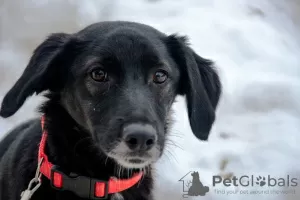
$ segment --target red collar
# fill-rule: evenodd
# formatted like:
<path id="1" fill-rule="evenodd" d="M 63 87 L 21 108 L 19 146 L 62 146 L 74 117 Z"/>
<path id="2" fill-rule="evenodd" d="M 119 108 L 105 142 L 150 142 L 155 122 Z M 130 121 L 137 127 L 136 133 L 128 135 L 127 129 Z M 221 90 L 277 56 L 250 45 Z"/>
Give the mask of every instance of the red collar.
<path id="1" fill-rule="evenodd" d="M 45 119 L 44 115 L 41 120 L 42 129 L 43 133 L 39 148 L 38 159 L 41 163 L 40 170 L 41 173 L 50 180 L 51 184 L 55 189 L 62 190 L 66 190 L 74 192 L 78 196 L 83 198 L 96 199 L 100 199 L 107 198 L 108 194 L 111 194 L 120 192 L 130 188 L 140 181 L 142 177 L 143 173 L 141 172 L 136 174 L 132 177 L 128 179 L 117 179 L 111 178 L 107 181 L 98 180 L 83 176 L 69 176 L 65 174 L 56 166 L 49 162 L 48 157 L 45 152 L 45 147 L 48 134 L 44 127 Z"/>

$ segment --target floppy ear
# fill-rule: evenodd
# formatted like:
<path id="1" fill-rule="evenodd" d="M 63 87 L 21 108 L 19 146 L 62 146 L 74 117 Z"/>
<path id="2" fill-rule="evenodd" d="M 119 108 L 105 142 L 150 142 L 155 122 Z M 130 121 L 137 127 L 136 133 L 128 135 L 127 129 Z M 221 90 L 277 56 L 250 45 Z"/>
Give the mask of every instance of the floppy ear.
<path id="1" fill-rule="evenodd" d="M 192 131 L 196 137 L 202 140 L 207 140 L 210 131 L 215 119 L 215 112 L 221 93 L 221 83 L 218 75 L 216 71 L 213 67 L 213 62 L 203 58 L 196 54 L 186 43 L 186 37 L 179 37 L 175 35 L 172 35 L 167 38 L 167 45 L 172 57 L 180 68 L 181 72 L 181 76 L 179 84 L 179 89 L 178 93 L 181 95 L 186 95 L 188 115 Z"/>
<path id="2" fill-rule="evenodd" d="M 10 116 L 14 114 L 23 104 L 27 98 L 35 93 L 38 94 L 45 90 L 54 90 L 59 87 L 60 81 L 58 75 L 60 71 L 62 66 L 60 64 L 64 59 L 63 55 L 64 49 L 65 49 L 70 38 L 70 35 L 62 33 L 57 33 L 51 35 L 41 44 L 35 49 L 29 63 L 21 76 L 14 85 L 8 92 L 3 99 L 0 112 L 0 116 L 5 118 Z"/>

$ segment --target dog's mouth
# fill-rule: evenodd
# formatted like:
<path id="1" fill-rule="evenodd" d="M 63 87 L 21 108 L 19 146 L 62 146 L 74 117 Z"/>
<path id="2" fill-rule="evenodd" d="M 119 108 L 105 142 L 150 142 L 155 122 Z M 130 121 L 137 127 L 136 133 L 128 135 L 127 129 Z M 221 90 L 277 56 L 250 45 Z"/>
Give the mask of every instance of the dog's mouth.
<path id="1" fill-rule="evenodd" d="M 129 163 L 136 164 L 141 164 L 145 162 L 144 160 L 137 158 L 130 158 L 125 160 L 129 162 Z"/>
<path id="2" fill-rule="evenodd" d="M 128 157 L 130 158 L 126 158 L 124 159 L 123 164 L 121 163 L 119 164 L 125 165 L 127 164 L 129 166 L 129 165 L 133 167 L 134 168 L 141 168 L 148 165 L 149 163 L 150 165 L 149 160 L 150 159 L 146 159 L 137 157 Z M 125 160 L 126 164 L 124 164 L 124 162 Z M 151 160 L 150 161 L 151 163 Z"/>
<path id="3" fill-rule="evenodd" d="M 141 156 L 132 156 L 124 154 L 120 154 L 111 152 L 112 153 L 108 153 L 108 156 L 113 159 L 120 165 L 123 167 L 131 169 L 138 169 L 146 167 L 155 162 L 158 158 L 151 156 L 147 155 Z"/>
<path id="4" fill-rule="evenodd" d="M 149 151 L 139 152 L 134 152 L 124 148 L 122 144 L 121 144 L 117 146 L 117 147 L 106 153 L 108 157 L 112 158 L 114 160 L 120 165 L 123 167 L 130 169 L 140 169 L 148 166 L 156 162 L 159 158 L 161 154 L 159 148 L 154 148 Z"/>

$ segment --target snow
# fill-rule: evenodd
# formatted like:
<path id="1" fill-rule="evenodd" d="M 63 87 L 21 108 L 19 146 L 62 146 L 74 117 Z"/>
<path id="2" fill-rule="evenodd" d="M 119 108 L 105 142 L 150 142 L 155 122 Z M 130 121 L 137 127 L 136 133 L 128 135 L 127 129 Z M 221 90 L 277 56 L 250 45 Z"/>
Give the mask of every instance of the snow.
<path id="1" fill-rule="evenodd" d="M 126 0 L 68 0 L 63 1 L 31 0 L 25 1 L 3 0 L 0 9 L 0 99 L 22 72 L 34 47 L 40 43 L 51 32 L 73 32 L 91 23 L 103 20 L 129 20 L 149 24 L 167 33 L 178 33 L 189 36 L 193 48 L 200 55 L 214 60 L 221 75 L 224 91 L 217 112 L 217 117 L 208 142 L 198 141 L 192 134 L 187 117 L 184 99 L 180 97 L 174 106 L 176 120 L 170 138 L 180 148 L 170 145 L 164 156 L 156 166 L 155 198 L 163 200 L 182 198 L 182 183 L 177 180 L 190 171 L 198 171 L 203 184 L 210 187 L 210 192 L 204 197 L 198 197 L 194 199 L 215 200 L 254 200 L 298 200 L 300 191 L 297 187 L 298 194 L 285 195 L 265 194 L 250 195 L 242 194 L 217 194 L 213 189 L 238 190 L 260 189 L 256 187 L 239 188 L 219 186 L 212 187 L 212 177 L 221 173 L 232 173 L 236 176 L 249 175 L 270 175 L 274 177 L 284 177 L 288 175 L 299 178 L 300 154 L 300 102 L 300 59 L 299 54 L 300 48 L 297 12 L 300 7 L 296 0 L 281 1 L 235 0 Z M 18 113 L 9 119 L 0 119 L 0 137 L 8 130 L 18 123 L 35 115 L 34 110 L 41 97 L 34 97 L 29 99 Z M 219 167 L 224 162 L 228 163 L 223 171 Z"/>

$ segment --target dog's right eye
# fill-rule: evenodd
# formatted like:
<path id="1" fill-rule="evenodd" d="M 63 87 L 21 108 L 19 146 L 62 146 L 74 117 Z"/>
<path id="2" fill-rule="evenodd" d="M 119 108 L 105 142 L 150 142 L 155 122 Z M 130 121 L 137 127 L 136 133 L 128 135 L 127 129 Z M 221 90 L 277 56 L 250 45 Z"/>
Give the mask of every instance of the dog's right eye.
<path id="1" fill-rule="evenodd" d="M 163 70 L 158 70 L 158 72 L 157 70 L 153 76 L 153 82 L 154 82 L 158 84 L 164 83 L 167 79 L 168 77 L 167 72 Z"/>
<path id="2" fill-rule="evenodd" d="M 107 72 L 101 69 L 96 69 L 92 71 L 91 74 L 91 78 L 96 81 L 99 82 L 104 82 L 108 81 L 108 79 Z"/>

